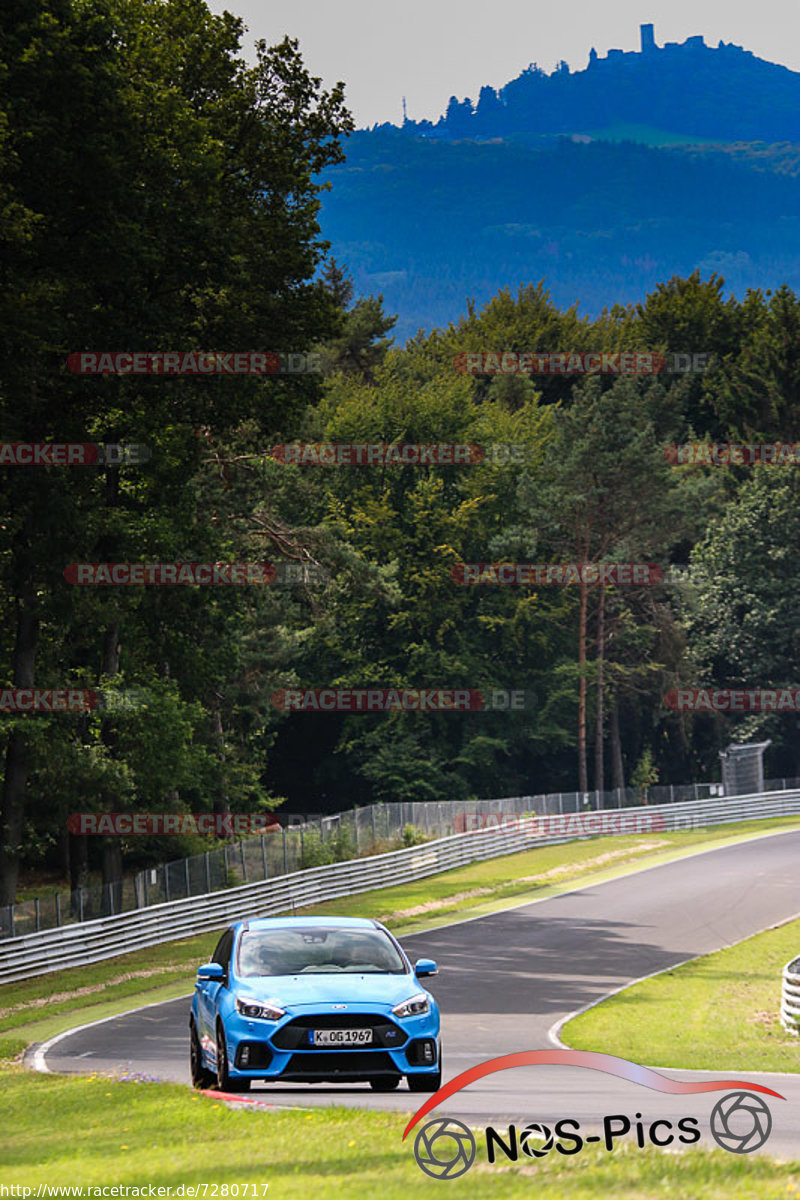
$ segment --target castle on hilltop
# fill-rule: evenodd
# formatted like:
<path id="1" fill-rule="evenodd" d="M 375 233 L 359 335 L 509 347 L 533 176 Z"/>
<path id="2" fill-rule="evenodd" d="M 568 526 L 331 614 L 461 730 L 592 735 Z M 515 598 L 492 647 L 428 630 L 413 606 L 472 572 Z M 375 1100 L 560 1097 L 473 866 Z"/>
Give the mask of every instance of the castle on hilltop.
<path id="1" fill-rule="evenodd" d="M 659 54 L 669 54 L 679 51 L 709 50 L 705 43 L 703 35 L 694 35 L 687 38 L 683 43 L 675 42 L 666 42 L 663 47 L 658 47 L 655 40 L 654 24 L 650 23 L 640 24 L 640 51 L 626 51 L 616 48 L 609 49 L 605 59 L 601 59 L 594 48 L 590 50 L 588 66 L 592 67 L 601 62 L 638 59 L 642 56 L 650 57 Z M 746 53 L 742 47 L 720 41 L 717 49 L 729 48 Z"/>
<path id="2" fill-rule="evenodd" d="M 629 51 L 611 47 L 602 59 L 592 47 L 587 68 L 574 71 L 562 60 L 550 74 L 533 62 L 500 89 L 483 85 L 476 103 L 451 97 L 445 113 L 436 124 L 404 120 L 403 129 L 414 136 L 459 140 L 513 139 L 533 145 L 555 137 L 601 141 L 598 131 L 606 131 L 613 141 L 635 125 L 646 142 L 654 135 L 658 145 L 668 133 L 668 141 L 719 141 L 744 140 L 800 141 L 800 73 L 760 58 L 732 42 L 707 43 L 702 33 L 658 46 L 653 22 L 640 25 L 640 48 Z M 748 96 L 748 104 L 742 105 L 741 96 Z"/>

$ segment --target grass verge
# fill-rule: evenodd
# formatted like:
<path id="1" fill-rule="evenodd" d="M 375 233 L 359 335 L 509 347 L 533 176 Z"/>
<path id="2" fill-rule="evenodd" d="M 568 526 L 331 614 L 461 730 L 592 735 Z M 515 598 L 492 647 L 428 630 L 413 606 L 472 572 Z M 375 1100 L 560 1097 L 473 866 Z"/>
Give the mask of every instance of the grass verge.
<path id="1" fill-rule="evenodd" d="M 577 883 L 600 882 L 646 866 L 656 865 L 698 850 L 800 826 L 797 818 L 779 818 L 671 833 L 661 832 L 633 836 L 596 838 L 550 846 L 480 862 L 411 883 L 372 891 L 301 911 L 347 915 L 379 916 L 398 935 L 435 927 L 459 917 L 472 917 L 563 892 Z M 138 951 L 94 964 L 88 964 L 0 987 L 0 1058 L 14 1058 L 31 1042 L 43 1040 L 84 1021 L 92 1021 L 146 1004 L 179 997 L 191 991 L 197 965 L 209 957 L 219 934 L 211 933 Z"/>
<path id="2" fill-rule="evenodd" d="M 794 920 L 634 985 L 569 1021 L 561 1031 L 561 1039 L 572 1048 L 600 1051 L 656 1066 L 721 1071 L 800 1071 L 800 1039 L 783 1030 L 778 1017 L 782 967 L 800 952 L 800 920 Z"/>
<path id="3" fill-rule="evenodd" d="M 229 1107 L 209 1094 L 199 1095 L 177 1085 L 110 1081 L 104 1077 L 30 1076 L 15 1068 L 5 1074 L 0 1092 L 0 1157 L 3 1185 L 34 1188 L 41 1184 L 86 1188 L 110 1185 L 169 1187 L 184 1185 L 206 1185 L 209 1200 L 237 1193 L 269 1200 L 339 1200 L 401 1199 L 436 1194 L 444 1186 L 450 1198 L 490 1195 L 498 1200 L 523 1200 L 543 1188 L 552 1200 L 594 1200 L 603 1195 L 622 1195 L 631 1200 L 660 1200 L 665 1196 L 695 1200 L 778 1200 L 800 1195 L 800 1163 L 777 1164 L 760 1155 L 750 1160 L 718 1150 L 672 1154 L 620 1145 L 611 1155 L 592 1147 L 569 1159 L 554 1155 L 541 1161 L 488 1165 L 480 1134 L 477 1160 L 464 1177 L 443 1184 L 422 1174 L 412 1153 L 415 1130 L 404 1143 L 401 1135 L 408 1118 L 402 1114 L 330 1108 L 307 1112 Z"/>

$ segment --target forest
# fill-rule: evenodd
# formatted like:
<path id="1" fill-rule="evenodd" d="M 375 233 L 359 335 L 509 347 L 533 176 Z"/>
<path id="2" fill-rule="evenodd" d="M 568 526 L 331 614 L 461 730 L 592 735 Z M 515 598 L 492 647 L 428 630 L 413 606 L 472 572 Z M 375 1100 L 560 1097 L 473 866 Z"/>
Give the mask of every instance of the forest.
<path id="1" fill-rule="evenodd" d="M 14 902 L 26 880 L 49 872 L 79 885 L 93 869 L 114 880 L 123 869 L 197 849 L 198 839 L 86 838 L 69 831 L 72 813 L 334 811 L 382 801 L 456 799 L 719 778 L 719 750 L 731 742 L 771 738 L 767 775 L 800 775 L 796 713 L 675 712 L 663 699 L 676 687 L 772 688 L 797 686 L 800 513 L 796 465 L 678 458 L 669 448 L 688 442 L 793 444 L 800 438 L 800 299 L 789 286 L 731 295 L 721 274 L 697 270 L 663 279 L 634 302 L 613 304 L 591 318 L 556 302 L 539 277 L 497 291 L 484 305 L 465 300 L 460 318 L 400 342 L 383 296 L 360 294 L 320 233 L 320 174 L 342 162 L 352 125 L 340 87 L 327 91 L 305 69 L 296 42 L 261 48 L 255 66 L 240 58 L 241 22 L 194 1 L 161 7 L 130 1 L 29 11 L 20 2 L 4 18 L 0 400 L 4 443 L 145 447 L 147 453 L 0 465 L 0 658 L 3 689 L 97 689 L 106 703 L 86 710 L 1 713 L 0 905 Z M 536 698 L 523 706 L 462 711 L 293 711 L 275 700 L 289 689 L 492 689 Z M 707 370 L 642 373 L 467 374 L 464 354 L 707 355 Z M 319 368 L 259 374 L 75 373 L 71 354 L 122 353 L 261 353 Z M 464 586 L 455 569 L 464 563 L 660 564 L 660 581 L 579 583 Z M 274 450 L 304 444 L 511 447 L 458 461 L 327 462 Z M 271 569 L 174 586 L 152 574 L 121 585 L 81 586 L 77 564 L 269 564 Z"/>

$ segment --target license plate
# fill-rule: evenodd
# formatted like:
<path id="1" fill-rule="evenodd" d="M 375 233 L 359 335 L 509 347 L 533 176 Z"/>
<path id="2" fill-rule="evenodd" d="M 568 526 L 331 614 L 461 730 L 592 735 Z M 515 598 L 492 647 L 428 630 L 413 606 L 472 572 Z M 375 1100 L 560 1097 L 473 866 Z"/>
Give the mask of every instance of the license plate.
<path id="1" fill-rule="evenodd" d="M 311 1045 L 322 1046 L 347 1046 L 371 1044 L 373 1040 L 373 1031 L 370 1027 L 366 1029 L 334 1029 L 312 1030 L 310 1039 Z"/>

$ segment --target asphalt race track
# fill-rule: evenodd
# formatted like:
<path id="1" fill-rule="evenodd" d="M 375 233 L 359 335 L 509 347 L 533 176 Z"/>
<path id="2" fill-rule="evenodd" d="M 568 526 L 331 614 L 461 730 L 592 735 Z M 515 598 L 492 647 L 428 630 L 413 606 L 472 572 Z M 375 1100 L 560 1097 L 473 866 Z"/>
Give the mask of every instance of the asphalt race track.
<path id="1" fill-rule="evenodd" d="M 703 853 L 525 906 L 401 939 L 411 957 L 434 957 L 441 973 L 429 983 L 443 1011 L 444 1080 L 488 1058 L 524 1050 L 554 1048 L 550 1030 L 559 1019 L 628 982 L 730 944 L 794 915 L 800 908 L 800 831 L 769 836 Z M 643 1122 L 692 1116 L 700 1120 L 702 1146 L 715 1146 L 708 1132 L 709 1113 L 724 1091 L 686 1096 L 668 1095 L 591 1070 L 550 1066 L 501 1071 L 476 1082 L 441 1105 L 436 1113 L 462 1118 L 472 1125 L 547 1122 L 569 1117 L 581 1121 L 581 1131 L 598 1131 L 605 1114 L 642 1115 Z M 188 998 L 140 1010 L 61 1037 L 40 1058 L 52 1072 L 125 1071 L 188 1083 Z M 800 1158 L 800 1076 L 747 1074 L 730 1070 L 695 1072 L 659 1070 L 677 1079 L 740 1078 L 768 1085 L 787 1099 L 766 1098 L 773 1117 L 773 1132 L 763 1151 L 782 1158 Z M 255 1086 L 249 1095 L 277 1104 L 339 1104 L 414 1111 L 428 1098 L 405 1090 L 379 1096 L 365 1085 L 287 1085 Z M 775 996 L 779 1004 L 780 980 L 776 973 Z"/>

